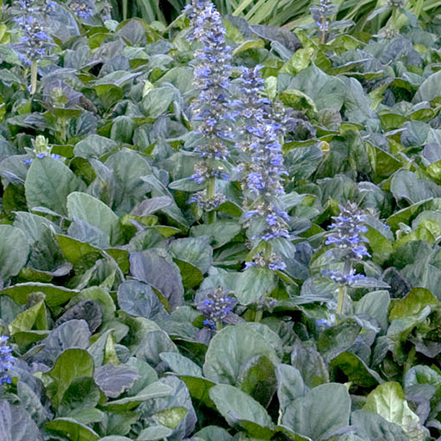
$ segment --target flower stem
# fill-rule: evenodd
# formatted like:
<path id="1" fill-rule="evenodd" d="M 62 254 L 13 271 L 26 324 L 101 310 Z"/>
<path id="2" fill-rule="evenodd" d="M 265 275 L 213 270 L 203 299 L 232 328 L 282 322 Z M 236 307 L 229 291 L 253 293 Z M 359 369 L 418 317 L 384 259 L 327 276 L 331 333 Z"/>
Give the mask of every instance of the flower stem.
<path id="1" fill-rule="evenodd" d="M 325 44 L 326 42 L 326 16 L 323 16 L 322 19 L 321 39 L 321 44 Z"/>
<path id="2" fill-rule="evenodd" d="M 30 92 L 32 96 L 33 95 L 36 93 L 37 87 L 37 61 L 35 58 L 33 61 L 32 59 L 31 70 L 31 88 Z"/>
<path id="3" fill-rule="evenodd" d="M 346 291 L 345 286 L 340 286 L 339 289 L 339 295 L 337 309 L 337 314 L 342 314 L 343 310 L 345 295 L 346 295 Z"/>
<path id="4" fill-rule="evenodd" d="M 260 322 L 262 318 L 263 314 L 263 313 L 262 309 L 260 309 L 256 311 L 255 316 L 255 322 Z"/>
<path id="5" fill-rule="evenodd" d="M 207 200 L 210 201 L 214 200 L 215 196 L 215 188 L 216 180 L 213 176 L 212 178 L 208 179 L 207 186 Z M 210 224 L 214 223 L 216 220 L 216 212 L 213 210 L 207 212 L 207 223 Z"/>
<path id="6" fill-rule="evenodd" d="M 64 144 L 66 141 L 66 127 L 67 121 L 64 117 L 60 119 L 60 138 L 62 143 Z"/>
<path id="7" fill-rule="evenodd" d="M 347 291 L 348 289 L 347 285 L 341 285 L 339 288 L 339 296 L 337 308 L 337 314 L 341 314 L 343 313 L 344 305 L 344 301 L 347 295 Z M 351 273 L 352 269 L 352 264 L 351 260 L 346 260 L 344 265 L 343 274 L 345 277 L 347 276 Z"/>

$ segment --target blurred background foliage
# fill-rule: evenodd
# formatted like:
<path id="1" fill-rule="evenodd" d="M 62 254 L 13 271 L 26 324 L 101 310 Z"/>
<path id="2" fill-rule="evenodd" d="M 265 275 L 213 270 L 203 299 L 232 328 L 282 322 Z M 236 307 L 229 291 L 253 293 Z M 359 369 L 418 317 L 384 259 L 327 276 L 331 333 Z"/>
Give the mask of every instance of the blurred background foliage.
<path id="1" fill-rule="evenodd" d="M 289 29 L 311 23 L 311 17 L 309 9 L 316 2 L 309 0 L 216 0 L 214 2 L 223 16 L 228 14 L 246 18 L 250 24 L 260 24 L 278 26 L 283 26 Z M 135 17 L 140 17 L 149 22 L 157 21 L 166 25 L 178 17 L 189 0 L 111 0 L 115 20 L 122 20 L 126 8 L 126 18 Z M 337 0 L 333 3 L 338 4 L 339 10 L 337 20 L 353 20 L 357 25 L 351 30 L 355 33 L 365 31 L 375 34 L 391 17 L 391 11 L 378 15 L 374 20 L 367 20 L 373 11 L 385 6 L 386 0 Z M 422 21 L 427 22 L 441 12 L 441 0 L 407 0 L 405 7 Z"/>

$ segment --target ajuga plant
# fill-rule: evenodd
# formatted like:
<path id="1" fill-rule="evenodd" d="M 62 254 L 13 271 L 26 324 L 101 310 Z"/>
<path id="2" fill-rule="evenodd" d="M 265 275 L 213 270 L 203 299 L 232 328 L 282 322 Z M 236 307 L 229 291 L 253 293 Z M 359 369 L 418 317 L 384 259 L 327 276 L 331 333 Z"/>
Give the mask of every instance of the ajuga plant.
<path id="1" fill-rule="evenodd" d="M 241 123 L 238 129 L 238 138 L 237 147 L 241 150 L 242 160 L 238 167 L 238 171 L 242 176 L 242 185 L 244 193 L 244 204 L 246 224 L 254 252 L 253 260 L 247 263 L 247 267 L 254 266 L 268 267 L 273 270 L 283 270 L 286 266 L 279 256 L 273 252 L 271 244 L 273 240 L 285 240 L 289 238 L 288 224 L 289 218 L 279 197 L 285 193 L 282 182 L 283 176 L 287 174 L 284 168 L 281 146 L 279 140 L 281 124 L 274 123 L 271 117 L 271 101 L 261 96 L 264 81 L 260 73 L 261 65 L 252 69 L 244 68 L 242 76 L 237 80 L 240 97 L 237 106 L 237 113 Z"/>
<path id="2" fill-rule="evenodd" d="M 39 1 L 35 0 L 18 0 L 13 10 L 15 16 L 14 20 L 23 32 L 19 42 L 13 46 L 22 62 L 26 65 L 31 65 L 31 78 L 30 93 L 35 94 L 37 86 L 37 65 L 38 61 L 48 55 L 48 51 L 51 46 L 52 38 L 48 33 L 47 17 L 54 5 L 54 1 L 46 0 Z"/>
<path id="3" fill-rule="evenodd" d="M 7 344 L 9 338 L 6 336 L 0 336 L 0 385 L 6 383 L 11 384 L 11 378 L 8 373 L 14 366 L 14 359 L 12 355 L 12 350 Z"/>
<path id="4" fill-rule="evenodd" d="M 354 263 L 361 260 L 365 257 L 371 257 L 366 247 L 363 242 L 367 242 L 366 238 L 361 235 L 369 230 L 364 224 L 365 218 L 363 211 L 354 203 L 349 202 L 342 206 L 340 204 L 340 215 L 332 217 L 335 222 L 330 225 L 330 233 L 327 237 L 325 245 L 332 245 L 333 247 L 328 254 L 333 260 L 343 264 L 343 270 L 331 270 L 323 271 L 324 275 L 328 276 L 339 285 L 339 295 L 337 309 L 338 315 L 343 312 L 344 301 L 347 295 L 348 287 L 365 276 L 361 274 L 357 274 L 354 268 Z"/>
<path id="5" fill-rule="evenodd" d="M 228 161 L 234 135 L 234 115 L 232 107 L 230 78 L 232 70 L 230 63 L 231 56 L 231 48 L 225 43 L 225 29 L 220 15 L 216 10 L 214 4 L 205 0 L 194 0 L 186 10 L 192 22 L 192 31 L 188 39 L 200 43 L 200 47 L 195 51 L 194 78 L 194 86 L 198 93 L 198 97 L 191 103 L 193 131 L 196 138 L 192 142 L 194 151 L 200 158 L 190 179 L 199 184 L 205 184 L 205 190 L 194 194 L 190 200 L 207 212 L 207 222 L 212 223 L 215 219 L 215 209 L 223 200 L 223 196 L 216 193 L 216 179 L 228 180 Z"/>
<path id="6" fill-rule="evenodd" d="M 313 17 L 313 18 L 319 29 L 321 37 L 321 43 L 324 44 L 326 43 L 326 39 L 327 33 L 329 29 L 329 21 L 332 16 L 337 12 L 337 5 L 333 4 L 331 0 L 320 0 L 319 4 L 310 8 L 310 11 Z"/>

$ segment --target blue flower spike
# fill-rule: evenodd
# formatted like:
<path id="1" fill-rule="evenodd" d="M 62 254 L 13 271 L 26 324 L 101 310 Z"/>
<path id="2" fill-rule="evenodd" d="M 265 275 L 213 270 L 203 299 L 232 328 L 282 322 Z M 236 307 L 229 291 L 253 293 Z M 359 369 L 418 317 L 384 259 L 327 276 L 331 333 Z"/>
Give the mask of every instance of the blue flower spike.
<path id="1" fill-rule="evenodd" d="M 15 363 L 12 355 L 12 349 L 7 344 L 9 337 L 5 336 L 0 336 L 0 385 L 5 383 L 7 384 L 11 384 L 12 380 L 8 372 L 13 368 Z"/>

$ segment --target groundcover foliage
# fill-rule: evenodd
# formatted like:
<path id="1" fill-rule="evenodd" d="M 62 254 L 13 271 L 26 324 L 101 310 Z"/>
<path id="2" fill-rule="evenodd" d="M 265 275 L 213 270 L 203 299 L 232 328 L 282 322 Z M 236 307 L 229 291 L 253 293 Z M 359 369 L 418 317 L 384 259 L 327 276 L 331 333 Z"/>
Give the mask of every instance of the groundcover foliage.
<path id="1" fill-rule="evenodd" d="M 249 24 L 245 19 L 220 15 L 208 0 L 196 0 L 170 25 L 133 18 L 118 23 L 107 2 L 22 0 L 2 5 L 0 20 L 0 440 L 5 441 L 128 441 L 182 440 L 205 441 L 262 440 L 417 441 L 441 439 L 441 125 L 440 20 L 420 22 L 412 11 L 422 5 L 397 1 L 382 4 L 366 20 L 377 20 L 382 13 L 392 17 L 377 34 L 350 32 L 353 21 L 336 21 L 339 6 L 325 0 L 311 7 L 314 24 L 292 29 Z"/>

